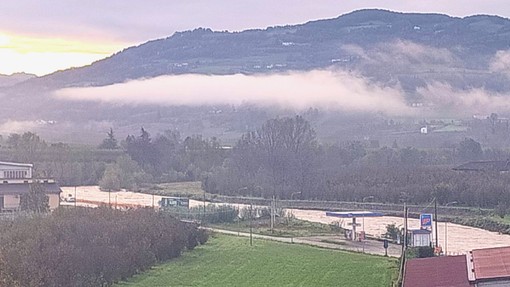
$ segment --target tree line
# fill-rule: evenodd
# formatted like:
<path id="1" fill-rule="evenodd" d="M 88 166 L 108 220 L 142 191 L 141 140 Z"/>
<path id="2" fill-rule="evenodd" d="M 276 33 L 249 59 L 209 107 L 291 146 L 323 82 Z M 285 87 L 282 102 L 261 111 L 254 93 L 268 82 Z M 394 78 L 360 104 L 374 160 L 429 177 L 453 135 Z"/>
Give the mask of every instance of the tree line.
<path id="1" fill-rule="evenodd" d="M 364 142 L 354 141 L 332 144 L 321 143 L 309 122 L 304 117 L 299 116 L 270 119 L 257 129 L 242 135 L 235 145 L 225 148 L 217 138 L 206 138 L 196 135 L 183 138 L 178 132 L 169 131 L 153 136 L 143 127 L 138 135 L 129 135 L 119 142 L 111 129 L 98 149 L 90 149 L 87 155 L 93 155 L 92 160 L 79 157 L 87 151 L 77 152 L 64 144 L 45 144 L 34 134 L 10 135 L 4 143 L 7 150 L 21 159 L 35 158 L 41 160 L 41 170 L 55 175 L 62 184 L 99 184 L 103 189 L 114 190 L 125 188 L 136 190 L 141 187 L 157 183 L 185 181 L 201 181 L 205 190 L 210 193 L 229 195 L 259 196 L 269 198 L 273 196 L 283 199 L 302 199 L 360 201 L 368 197 L 380 202 L 397 203 L 405 199 L 414 204 L 428 203 L 436 196 L 441 204 L 457 200 L 460 205 L 488 208 L 495 207 L 510 200 L 510 175 L 491 172 L 465 173 L 451 170 L 455 165 L 474 160 L 505 160 L 510 158 L 510 152 L 500 149 L 485 149 L 474 139 L 466 138 L 455 145 L 439 149 L 419 149 L 412 147 L 385 146 L 375 148 Z M 68 165 L 83 165 L 81 173 L 71 169 Z M 46 145 L 42 154 L 35 152 L 39 147 Z M 80 179 L 69 179 L 79 175 Z"/>

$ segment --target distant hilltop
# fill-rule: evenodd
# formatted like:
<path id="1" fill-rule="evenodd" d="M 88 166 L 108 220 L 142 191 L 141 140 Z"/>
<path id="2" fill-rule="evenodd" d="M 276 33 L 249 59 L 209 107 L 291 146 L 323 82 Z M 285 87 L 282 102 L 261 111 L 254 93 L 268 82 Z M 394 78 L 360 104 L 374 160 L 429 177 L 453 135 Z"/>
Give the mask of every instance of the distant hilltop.
<path id="1" fill-rule="evenodd" d="M 11 86 L 36 77 L 37 76 L 33 74 L 23 73 L 14 73 L 10 75 L 6 75 L 0 74 L 0 87 L 4 87 Z"/>
<path id="2" fill-rule="evenodd" d="M 330 68 L 354 70 L 383 83 L 399 82 L 409 93 L 431 81 L 447 82 L 455 87 L 481 87 L 496 91 L 510 91 L 510 82 L 495 62 L 499 53 L 510 49 L 510 20 L 501 17 L 482 15 L 460 18 L 437 14 L 400 13 L 382 10 L 360 10 L 331 19 L 312 21 L 304 24 L 273 27 L 235 32 L 219 32 L 203 28 L 177 33 L 167 38 L 151 41 L 135 47 L 131 47 L 88 66 L 60 71 L 40 78 L 32 79 L 26 82 L 29 86 L 43 86 L 50 89 L 73 86 L 99 86 L 122 82 L 131 79 L 190 73 L 197 74 L 237 74 L 271 73 L 292 70 L 306 70 Z"/>

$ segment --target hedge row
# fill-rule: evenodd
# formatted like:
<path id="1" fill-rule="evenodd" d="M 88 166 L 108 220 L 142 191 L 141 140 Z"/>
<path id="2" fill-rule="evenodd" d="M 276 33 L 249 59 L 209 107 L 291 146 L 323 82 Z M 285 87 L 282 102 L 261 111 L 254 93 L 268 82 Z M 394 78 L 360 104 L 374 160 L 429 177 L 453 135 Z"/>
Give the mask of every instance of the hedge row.
<path id="1" fill-rule="evenodd" d="M 0 286 L 109 286 L 118 281 L 123 280 L 154 265 L 155 263 L 177 257 L 186 249 L 190 250 L 207 240 L 207 234 L 193 225 L 180 222 L 167 214 L 155 212 L 149 209 L 143 209 L 127 211 L 118 211 L 106 208 L 91 209 L 78 208 L 74 209 L 60 209 L 49 215 L 35 215 L 19 217 L 9 220 L 0 220 Z"/>

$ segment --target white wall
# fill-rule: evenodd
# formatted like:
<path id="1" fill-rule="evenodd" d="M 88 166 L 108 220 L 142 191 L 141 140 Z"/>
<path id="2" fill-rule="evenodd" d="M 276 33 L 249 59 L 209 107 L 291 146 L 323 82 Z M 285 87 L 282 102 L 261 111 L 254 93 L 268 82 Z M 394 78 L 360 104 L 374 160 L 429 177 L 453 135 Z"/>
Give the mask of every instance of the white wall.
<path id="1" fill-rule="evenodd" d="M 11 209 L 9 210 L 18 209 L 20 206 L 20 196 L 14 195 L 4 195 L 4 209 Z"/>
<path id="2" fill-rule="evenodd" d="M 60 195 L 58 194 L 48 194 L 49 200 L 49 204 L 50 210 L 53 210 L 59 207 L 60 203 Z"/>
<path id="3" fill-rule="evenodd" d="M 27 173 L 28 174 L 24 177 L 27 178 L 32 178 L 32 168 L 27 166 L 1 165 L 0 166 L 0 179 L 6 179 L 8 178 L 7 173 L 9 171 L 17 171 L 22 172 L 26 171 Z"/>

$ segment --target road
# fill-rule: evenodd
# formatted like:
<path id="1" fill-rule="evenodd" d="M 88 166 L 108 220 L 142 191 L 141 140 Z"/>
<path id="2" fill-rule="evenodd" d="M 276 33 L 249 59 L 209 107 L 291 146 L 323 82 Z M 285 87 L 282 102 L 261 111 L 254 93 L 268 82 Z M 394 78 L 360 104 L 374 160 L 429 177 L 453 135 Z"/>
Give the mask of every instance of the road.
<path id="1" fill-rule="evenodd" d="M 253 234 L 253 239 L 261 239 L 289 243 L 302 244 L 324 248 L 344 250 L 358 252 L 362 252 L 375 255 L 385 255 L 385 251 L 382 242 L 373 240 L 367 240 L 365 243 L 365 247 L 363 250 L 363 243 L 350 241 L 338 236 L 327 236 L 305 237 L 298 237 L 294 238 L 269 236 L 267 235 Z M 226 230 L 214 228 L 205 228 L 214 232 L 238 236 L 249 237 L 249 233 Z M 401 251 L 401 246 L 392 244 L 390 244 L 388 250 L 388 256 L 393 257 L 400 257 Z M 324 242 L 325 239 L 329 242 Z"/>

